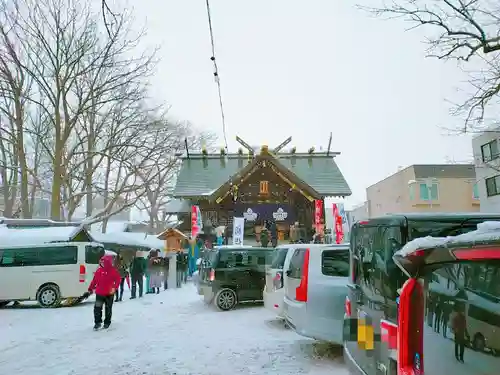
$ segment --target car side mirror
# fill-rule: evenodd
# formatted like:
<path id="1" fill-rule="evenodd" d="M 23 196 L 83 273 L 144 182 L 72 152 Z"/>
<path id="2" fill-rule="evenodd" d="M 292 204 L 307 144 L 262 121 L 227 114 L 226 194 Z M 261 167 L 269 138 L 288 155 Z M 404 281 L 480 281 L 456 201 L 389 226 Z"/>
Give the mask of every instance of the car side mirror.
<path id="1" fill-rule="evenodd" d="M 286 273 L 286 274 L 289 278 L 291 275 L 291 270 L 287 270 Z"/>

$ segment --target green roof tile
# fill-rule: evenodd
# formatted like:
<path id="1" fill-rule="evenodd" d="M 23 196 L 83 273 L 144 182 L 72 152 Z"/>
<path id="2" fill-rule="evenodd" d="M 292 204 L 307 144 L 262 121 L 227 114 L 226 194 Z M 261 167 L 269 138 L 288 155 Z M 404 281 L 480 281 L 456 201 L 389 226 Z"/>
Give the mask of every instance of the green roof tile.
<path id="1" fill-rule="evenodd" d="M 241 156 L 233 154 L 228 155 L 226 161 L 218 155 L 208 155 L 204 161 L 201 155 L 196 154 L 182 160 L 182 164 L 174 192 L 174 197 L 190 197 L 209 196 L 214 192 L 249 162 L 247 155 Z M 282 165 L 289 169 L 300 179 L 309 185 L 320 194 L 324 196 L 351 196 L 351 190 L 332 156 L 327 156 L 326 153 L 310 155 L 306 154 L 297 154 L 293 156 L 289 154 L 278 154 L 278 159 Z"/>

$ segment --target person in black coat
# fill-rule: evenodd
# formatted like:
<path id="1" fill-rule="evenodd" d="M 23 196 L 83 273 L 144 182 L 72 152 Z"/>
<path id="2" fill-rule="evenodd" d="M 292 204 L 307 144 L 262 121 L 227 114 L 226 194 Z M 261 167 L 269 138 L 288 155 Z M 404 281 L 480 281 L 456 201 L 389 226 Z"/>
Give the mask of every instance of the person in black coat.
<path id="1" fill-rule="evenodd" d="M 131 292 L 131 299 L 136 298 L 136 289 L 138 284 L 139 290 L 139 297 L 143 296 L 144 279 L 144 275 L 146 270 L 146 261 L 141 255 L 138 251 L 133 259 L 130 268 L 130 272 L 132 285 Z"/>
<path id="2" fill-rule="evenodd" d="M 269 225 L 271 240 L 272 247 L 276 247 L 278 243 L 278 239 L 277 226 L 275 221 L 273 220 L 272 220 Z"/>
<path id="3" fill-rule="evenodd" d="M 164 277 L 164 290 L 167 290 L 168 288 L 168 281 L 170 264 L 170 260 L 169 256 L 165 256 L 163 259 Z"/>
<path id="4" fill-rule="evenodd" d="M 435 332 L 440 333 L 440 330 L 442 322 L 442 310 L 443 306 L 442 301 L 438 298 L 436 298 L 434 312 L 434 325 L 433 327 Z"/>
<path id="5" fill-rule="evenodd" d="M 184 251 L 180 251 L 179 255 L 181 260 L 180 263 L 181 277 L 181 281 L 182 283 L 186 283 L 187 281 L 188 261 L 188 254 Z"/>
<path id="6" fill-rule="evenodd" d="M 118 270 L 120 274 L 121 278 L 119 289 L 116 290 L 115 297 L 115 302 L 117 302 L 122 301 L 124 290 L 124 286 L 125 278 L 127 277 L 128 273 L 127 267 L 122 256 L 119 253 L 115 260 L 115 266 Z"/>

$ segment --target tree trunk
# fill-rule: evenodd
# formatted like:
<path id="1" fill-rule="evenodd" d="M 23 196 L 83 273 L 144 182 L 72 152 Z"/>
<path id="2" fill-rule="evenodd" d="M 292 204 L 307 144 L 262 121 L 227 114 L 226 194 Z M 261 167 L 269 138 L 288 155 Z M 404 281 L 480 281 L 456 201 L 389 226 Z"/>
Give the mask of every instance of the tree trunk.
<path id="1" fill-rule="evenodd" d="M 110 179 L 111 175 L 112 161 L 110 157 L 106 157 L 106 168 L 104 185 L 103 200 L 104 204 L 103 202 L 104 207 L 103 208 L 107 206 L 109 198 L 109 191 Z M 108 222 L 108 218 L 105 218 L 102 222 L 102 233 L 106 233 L 107 226 Z"/>
<path id="2" fill-rule="evenodd" d="M 28 168 L 24 146 L 24 131 L 23 127 L 24 123 L 24 117 L 23 108 L 20 97 L 21 93 L 18 89 L 15 93 L 14 103 L 15 101 L 15 114 L 16 136 L 17 154 L 19 161 L 19 168 L 21 172 L 21 217 L 26 219 L 31 218 L 31 214 L 29 202 L 29 192 L 28 187 L 29 183 L 28 178 Z"/>
<path id="3" fill-rule="evenodd" d="M 93 141 L 93 137 L 90 133 L 87 139 L 87 150 L 88 154 L 85 169 L 85 175 L 86 197 L 86 216 L 88 217 L 92 216 L 93 208 L 93 188 L 92 184 L 93 170 L 93 153 L 91 152 Z"/>
<path id="4" fill-rule="evenodd" d="M 63 148 L 60 139 L 56 139 L 55 144 L 54 156 L 53 165 L 53 177 L 51 195 L 51 220 L 59 220 L 61 216 L 61 195 L 62 179 L 63 167 L 61 164 L 62 160 Z"/>

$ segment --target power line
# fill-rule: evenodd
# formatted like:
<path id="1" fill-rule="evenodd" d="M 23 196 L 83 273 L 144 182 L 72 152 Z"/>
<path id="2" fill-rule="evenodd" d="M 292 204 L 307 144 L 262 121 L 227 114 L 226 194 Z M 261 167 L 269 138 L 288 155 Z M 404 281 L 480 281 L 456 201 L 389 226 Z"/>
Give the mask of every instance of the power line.
<path id="1" fill-rule="evenodd" d="M 219 101 L 221 114 L 222 127 L 223 131 L 224 142 L 225 142 L 226 153 L 228 153 L 228 146 L 226 132 L 226 128 L 224 108 L 223 103 L 219 73 L 215 55 L 215 46 L 211 15 L 211 11 L 210 7 L 209 0 L 206 0 L 206 5 L 208 21 L 211 43 L 212 55 L 210 59 L 213 63 L 214 67 L 214 73 L 213 73 L 218 90 Z"/>

